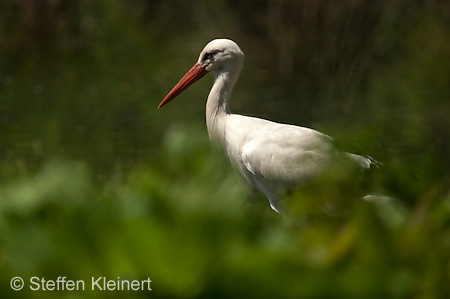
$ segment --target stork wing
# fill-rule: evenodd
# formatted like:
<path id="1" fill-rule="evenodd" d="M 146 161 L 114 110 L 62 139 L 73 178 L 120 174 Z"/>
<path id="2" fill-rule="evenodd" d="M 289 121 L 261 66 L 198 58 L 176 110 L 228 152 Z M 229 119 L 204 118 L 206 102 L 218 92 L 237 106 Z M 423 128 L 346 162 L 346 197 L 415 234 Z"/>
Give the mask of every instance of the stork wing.
<path id="1" fill-rule="evenodd" d="M 272 183 L 285 185 L 300 184 L 318 175 L 329 163 L 336 151 L 332 144 L 332 139 L 328 136 L 314 130 L 307 128 L 277 123 L 257 118 L 241 117 L 238 115 L 233 115 L 239 118 L 239 127 L 233 127 L 232 122 L 227 128 L 227 139 L 234 139 L 227 144 L 238 144 L 238 148 L 231 148 L 230 158 L 234 158 L 248 173 L 258 179 L 263 179 Z"/>

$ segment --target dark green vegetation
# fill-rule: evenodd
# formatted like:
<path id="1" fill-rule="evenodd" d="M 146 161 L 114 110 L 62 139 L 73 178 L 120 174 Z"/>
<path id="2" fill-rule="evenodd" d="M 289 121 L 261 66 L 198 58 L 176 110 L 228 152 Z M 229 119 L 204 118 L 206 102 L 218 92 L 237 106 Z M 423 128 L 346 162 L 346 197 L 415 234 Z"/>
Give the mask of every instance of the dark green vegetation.
<path id="1" fill-rule="evenodd" d="M 0 293 L 2 298 L 330 298 L 442 298 L 450 295 L 450 7 L 448 1 L 256 1 L 152 1 L 137 0 L 17 1 L 0 1 Z M 317 185 L 293 194 L 290 202 L 297 224 L 287 223 L 269 209 L 267 200 L 259 194 L 252 200 L 223 157 L 210 146 L 204 124 L 204 103 L 212 78 L 206 77 L 160 111 L 155 107 L 195 60 L 206 42 L 218 37 L 234 38 L 246 54 L 246 61 L 231 104 L 233 111 L 315 128 L 334 137 L 338 147 L 351 152 L 370 155 L 386 165 L 370 173 L 368 182 L 353 178 L 358 187 L 342 183 L 346 171 L 326 175 Z M 88 281 L 93 277 L 140 279 L 152 278 L 152 292 L 114 291 L 29 291 L 29 279 L 33 276 L 56 280 L 60 276 Z M 382 205 L 355 199 L 361 188 L 396 197 L 398 203 Z M 12 277 L 21 276 L 27 282 L 23 291 L 12 291 L 9 284 Z"/>

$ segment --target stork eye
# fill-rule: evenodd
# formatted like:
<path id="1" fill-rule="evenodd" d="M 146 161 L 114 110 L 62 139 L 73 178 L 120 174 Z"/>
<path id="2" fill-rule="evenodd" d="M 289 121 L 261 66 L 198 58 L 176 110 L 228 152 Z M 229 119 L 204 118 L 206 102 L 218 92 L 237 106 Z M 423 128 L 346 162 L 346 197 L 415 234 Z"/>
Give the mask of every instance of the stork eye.
<path id="1" fill-rule="evenodd" d="M 216 50 L 218 51 L 213 51 L 205 53 L 204 58 L 203 56 L 203 61 L 208 60 L 219 52 L 221 51 Z"/>

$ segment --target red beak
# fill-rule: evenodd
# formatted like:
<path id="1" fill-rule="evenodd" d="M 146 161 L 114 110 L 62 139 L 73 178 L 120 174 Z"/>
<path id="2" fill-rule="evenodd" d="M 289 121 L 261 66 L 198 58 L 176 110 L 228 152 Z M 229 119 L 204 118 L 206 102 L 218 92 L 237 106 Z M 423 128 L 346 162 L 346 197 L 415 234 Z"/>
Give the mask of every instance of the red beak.
<path id="1" fill-rule="evenodd" d="M 167 95 L 158 106 L 158 109 L 165 105 L 185 90 L 191 85 L 209 72 L 205 69 L 207 65 L 201 65 L 197 63 L 182 77 L 182 78 L 175 86 Z"/>

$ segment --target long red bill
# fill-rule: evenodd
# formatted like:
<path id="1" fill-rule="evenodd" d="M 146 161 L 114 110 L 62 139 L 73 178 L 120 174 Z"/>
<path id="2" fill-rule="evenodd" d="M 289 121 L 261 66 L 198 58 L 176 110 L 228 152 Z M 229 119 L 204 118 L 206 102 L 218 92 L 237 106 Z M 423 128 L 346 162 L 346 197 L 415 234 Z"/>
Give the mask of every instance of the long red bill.
<path id="1" fill-rule="evenodd" d="M 158 109 L 165 105 L 185 90 L 191 85 L 198 80 L 204 76 L 208 72 L 206 69 L 206 65 L 201 65 L 197 63 L 182 77 L 182 78 L 175 86 L 167 95 L 158 106 Z"/>

